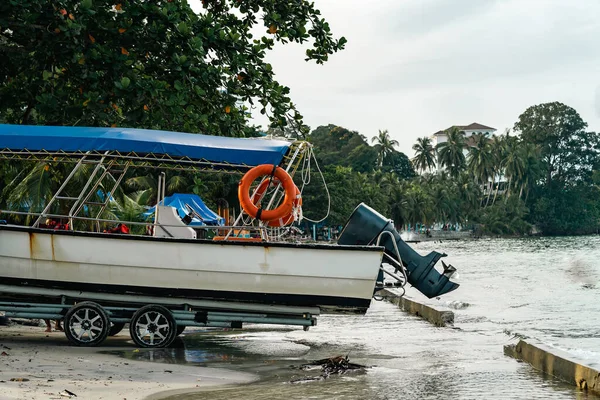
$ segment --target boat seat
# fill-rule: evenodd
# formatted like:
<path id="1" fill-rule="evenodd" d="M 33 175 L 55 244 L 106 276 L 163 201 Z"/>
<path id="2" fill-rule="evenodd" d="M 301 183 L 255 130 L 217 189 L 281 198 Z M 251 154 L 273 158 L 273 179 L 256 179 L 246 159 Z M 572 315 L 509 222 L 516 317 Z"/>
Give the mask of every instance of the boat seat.
<path id="1" fill-rule="evenodd" d="M 176 208 L 168 206 L 157 206 L 158 210 L 158 223 L 155 228 L 154 237 L 166 237 L 179 238 L 196 239 L 196 232 L 184 222 L 183 222 L 176 209 Z M 166 226 L 161 226 L 162 223 Z"/>

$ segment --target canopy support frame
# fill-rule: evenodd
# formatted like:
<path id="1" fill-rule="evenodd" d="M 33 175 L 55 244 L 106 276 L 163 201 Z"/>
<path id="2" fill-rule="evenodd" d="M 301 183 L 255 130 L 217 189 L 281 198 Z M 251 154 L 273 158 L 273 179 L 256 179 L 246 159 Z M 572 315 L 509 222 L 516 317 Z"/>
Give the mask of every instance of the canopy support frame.
<path id="1" fill-rule="evenodd" d="M 72 206 L 70 210 L 68 215 L 69 221 L 69 229 L 73 231 L 73 216 L 76 215 L 83 206 L 88 200 L 91 196 L 91 193 L 96 189 L 98 185 L 106 174 L 106 169 L 103 165 L 105 158 L 106 157 L 102 157 L 97 164 L 91 174 L 86 183 L 80 192 L 78 198 Z M 92 189 L 88 191 L 89 186 L 93 181 L 98 172 L 103 167 L 105 171 L 102 176 L 98 179 L 96 183 Z M 82 197 L 83 199 L 85 195 L 85 198 L 82 203 Z"/>
<path id="2" fill-rule="evenodd" d="M 86 160 L 87 154 L 82 157 L 79 160 L 67 177 L 56 192 L 43 210 L 40 216 L 36 220 L 32 226 L 38 228 L 41 221 L 50 210 L 52 205 L 59 199 L 60 195 L 77 171 L 84 163 Z"/>

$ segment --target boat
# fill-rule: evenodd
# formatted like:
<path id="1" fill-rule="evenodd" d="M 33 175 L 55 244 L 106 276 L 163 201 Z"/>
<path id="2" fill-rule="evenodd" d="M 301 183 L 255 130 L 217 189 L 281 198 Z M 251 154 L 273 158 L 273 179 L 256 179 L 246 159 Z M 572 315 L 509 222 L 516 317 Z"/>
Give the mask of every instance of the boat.
<path id="1" fill-rule="evenodd" d="M 158 325 L 149 323 L 160 318 L 174 323 L 167 330 L 175 332 L 177 326 L 241 326 L 241 322 L 292 323 L 307 327 L 316 324 L 316 316 L 322 313 L 365 313 L 377 291 L 384 287 L 387 276 L 400 288 L 409 282 L 430 297 L 441 295 L 459 286 L 449 280 L 455 269 L 446 265 L 441 273 L 433 267 L 442 254 L 436 252 L 422 258 L 402 241 L 390 221 L 366 205 L 359 205 L 342 232 L 338 244 L 300 243 L 277 240 L 290 221 L 298 219 L 301 195 L 292 179 L 313 154 L 310 143 L 276 138 L 233 138 L 141 129 L 0 125 L 0 159 L 63 164 L 69 167 L 63 182 L 40 213 L 21 208 L 0 210 L 7 224 L 0 224 L 0 310 L 11 316 L 39 316 L 65 318 L 67 336 L 76 345 L 96 345 L 106 338 L 109 327 L 130 322 L 133 339 L 138 345 L 148 347 L 168 345 L 173 339 L 163 331 L 164 340 L 153 337 Z M 178 209 L 164 203 L 165 182 L 164 171 L 204 171 L 242 175 L 242 181 L 256 171 L 274 171 L 259 177 L 275 186 L 267 206 L 241 213 L 232 225 L 189 224 L 193 217 L 183 219 Z M 158 174 L 158 202 L 151 221 L 119 221 L 105 218 L 107 208 L 127 173 L 137 168 L 150 169 Z M 87 318 L 90 311 L 99 317 L 103 326 L 97 334 L 81 326 L 93 329 L 95 322 Z M 74 177 L 85 169 L 88 182 L 72 190 Z M 9 223 L 16 216 L 33 218 L 30 225 Z M 127 232 L 106 229 L 110 224 L 129 227 Z M 131 227 L 147 228 L 136 235 Z M 251 208 L 254 197 L 247 193 Z M 265 220 L 266 214 L 279 216 Z M 211 240 L 206 233 L 210 231 L 215 234 Z"/>

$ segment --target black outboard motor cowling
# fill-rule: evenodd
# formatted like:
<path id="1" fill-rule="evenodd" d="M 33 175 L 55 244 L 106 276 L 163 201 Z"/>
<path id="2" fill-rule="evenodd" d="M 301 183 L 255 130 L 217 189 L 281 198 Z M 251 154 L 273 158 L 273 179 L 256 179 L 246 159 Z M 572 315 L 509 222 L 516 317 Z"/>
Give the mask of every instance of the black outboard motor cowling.
<path id="1" fill-rule="evenodd" d="M 432 252 L 426 256 L 421 256 L 404 242 L 395 228 L 392 221 L 386 218 L 373 209 L 361 202 L 354 211 L 348 220 L 338 240 L 339 245 L 368 245 L 375 244 L 380 234 L 384 231 L 390 232 L 393 236 L 399 251 L 402 263 L 407 268 L 408 282 L 426 296 L 430 298 L 442 295 L 456 289 L 459 285 L 449 280 L 451 276 L 455 271 L 454 267 L 444 265 L 444 273 L 440 274 L 434 267 L 440 258 L 447 255 L 436 252 Z M 384 246 L 387 254 L 395 259 L 398 259 L 390 235 L 384 235 L 379 244 Z"/>

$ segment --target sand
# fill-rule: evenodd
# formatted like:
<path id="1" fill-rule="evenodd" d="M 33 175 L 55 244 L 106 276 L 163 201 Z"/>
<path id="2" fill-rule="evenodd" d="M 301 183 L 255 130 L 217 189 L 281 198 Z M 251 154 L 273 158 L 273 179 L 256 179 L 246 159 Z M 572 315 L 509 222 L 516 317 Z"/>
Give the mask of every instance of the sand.
<path id="1" fill-rule="evenodd" d="M 44 327 L 14 326 L 0 326 L 0 400 L 49 399 L 65 399 L 70 398 L 66 391 L 76 394 L 78 399 L 109 399 L 130 400 L 160 397 L 160 392 L 172 392 L 216 386 L 247 383 L 257 379 L 256 375 L 222 369 L 171 364 L 162 364 L 131 360 L 100 352 L 115 350 L 135 349 L 126 331 L 109 339 L 97 348 L 77 347 L 71 346 L 62 332 L 44 333 Z"/>

